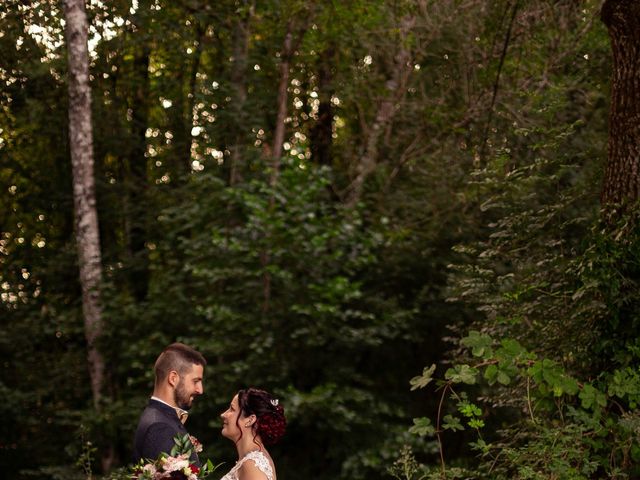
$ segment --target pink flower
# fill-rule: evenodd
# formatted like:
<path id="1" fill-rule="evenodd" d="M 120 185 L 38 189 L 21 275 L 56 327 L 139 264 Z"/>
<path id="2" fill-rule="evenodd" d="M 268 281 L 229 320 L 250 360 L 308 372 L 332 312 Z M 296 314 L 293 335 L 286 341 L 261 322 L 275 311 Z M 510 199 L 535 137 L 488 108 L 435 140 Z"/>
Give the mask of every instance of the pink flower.
<path id="1" fill-rule="evenodd" d="M 195 436 L 189 435 L 189 438 L 193 446 L 196 453 L 198 453 L 202 452 L 203 448 L 202 444 L 200 442 Z"/>
<path id="2" fill-rule="evenodd" d="M 131 476 L 131 480 L 202 480 L 210 474 L 215 468 L 208 462 L 201 468 L 194 464 L 191 464 L 190 459 L 192 452 L 201 452 L 203 449 L 202 445 L 195 436 L 176 436 L 175 441 L 177 448 L 174 448 L 173 452 L 183 452 L 173 456 L 163 453 L 154 461 L 150 461 L 147 463 L 141 462 L 134 467 Z"/>
<path id="3" fill-rule="evenodd" d="M 145 472 L 152 476 L 153 476 L 156 474 L 157 470 L 154 464 L 147 464 L 142 467 L 143 472 Z"/>
<path id="4" fill-rule="evenodd" d="M 167 456 L 163 460 L 163 471 L 168 472 L 172 472 L 177 471 L 184 470 L 189 468 L 189 461 L 186 454 L 183 454 L 176 457 Z"/>

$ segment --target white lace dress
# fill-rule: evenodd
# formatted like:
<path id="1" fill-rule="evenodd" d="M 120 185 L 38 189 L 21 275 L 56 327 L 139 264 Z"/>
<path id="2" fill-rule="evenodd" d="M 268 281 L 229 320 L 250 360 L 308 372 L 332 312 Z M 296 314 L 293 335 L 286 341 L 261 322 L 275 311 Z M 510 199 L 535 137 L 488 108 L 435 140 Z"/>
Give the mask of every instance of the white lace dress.
<path id="1" fill-rule="evenodd" d="M 274 480 L 274 474 L 270 463 L 266 455 L 260 451 L 251 451 L 238 461 L 235 465 L 221 480 L 239 480 L 238 474 L 237 472 L 245 462 L 249 460 L 253 461 L 257 468 L 265 475 L 267 480 Z"/>

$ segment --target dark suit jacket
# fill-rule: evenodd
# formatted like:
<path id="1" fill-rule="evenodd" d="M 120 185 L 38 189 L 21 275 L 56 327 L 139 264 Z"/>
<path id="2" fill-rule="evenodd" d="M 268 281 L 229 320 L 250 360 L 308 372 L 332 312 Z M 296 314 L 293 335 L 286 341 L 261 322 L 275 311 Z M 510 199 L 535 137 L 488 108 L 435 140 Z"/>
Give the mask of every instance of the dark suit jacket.
<path id="1" fill-rule="evenodd" d="M 151 399 L 140 418 L 135 435 L 134 441 L 133 458 L 134 464 L 139 462 L 141 459 L 156 460 L 161 452 L 169 454 L 174 446 L 174 438 L 178 433 L 182 436 L 188 433 L 186 429 L 177 416 L 175 409 L 161 402 Z M 197 455 L 194 450 L 191 456 L 191 461 L 197 465 L 201 466 Z"/>

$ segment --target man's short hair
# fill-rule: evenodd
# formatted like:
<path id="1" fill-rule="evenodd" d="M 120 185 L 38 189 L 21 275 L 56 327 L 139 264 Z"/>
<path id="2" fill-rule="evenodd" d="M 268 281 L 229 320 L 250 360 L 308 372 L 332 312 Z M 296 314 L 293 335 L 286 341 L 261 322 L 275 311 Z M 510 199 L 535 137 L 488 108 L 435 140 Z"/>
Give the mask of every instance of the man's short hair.
<path id="1" fill-rule="evenodd" d="M 156 384 L 166 379 L 171 371 L 175 370 L 182 376 L 191 371 L 193 364 L 200 365 L 204 367 L 207 363 L 203 355 L 194 349 L 182 343 L 177 342 L 168 346 L 158 357 L 154 365 L 155 379 Z"/>

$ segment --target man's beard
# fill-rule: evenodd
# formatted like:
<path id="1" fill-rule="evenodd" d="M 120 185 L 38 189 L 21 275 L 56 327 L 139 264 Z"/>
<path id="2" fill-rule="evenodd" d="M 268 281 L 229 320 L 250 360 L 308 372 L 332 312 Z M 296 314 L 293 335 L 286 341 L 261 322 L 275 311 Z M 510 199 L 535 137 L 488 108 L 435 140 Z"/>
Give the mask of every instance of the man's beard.
<path id="1" fill-rule="evenodd" d="M 187 392 L 181 379 L 174 392 L 174 401 L 176 405 L 180 408 L 184 410 L 189 410 L 192 404 L 191 395 Z"/>

